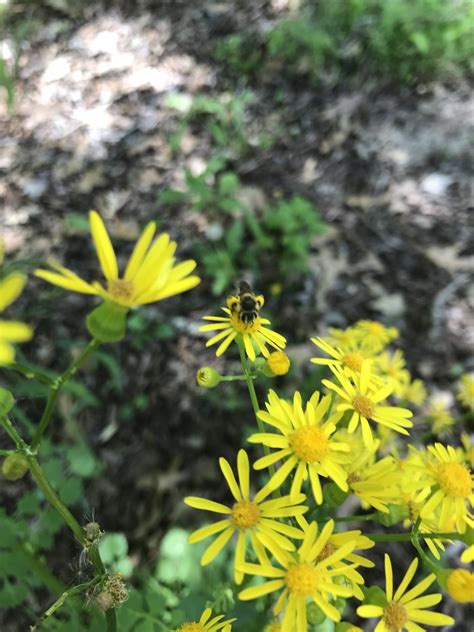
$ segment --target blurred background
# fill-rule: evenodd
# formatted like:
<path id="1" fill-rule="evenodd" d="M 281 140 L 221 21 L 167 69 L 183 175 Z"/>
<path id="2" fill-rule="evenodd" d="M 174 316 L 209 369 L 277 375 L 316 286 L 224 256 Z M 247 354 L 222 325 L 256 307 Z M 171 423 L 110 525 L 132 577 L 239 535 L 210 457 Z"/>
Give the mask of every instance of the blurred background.
<path id="1" fill-rule="evenodd" d="M 186 545 L 186 531 L 202 524 L 203 516 L 185 507 L 181 498 L 190 493 L 222 500 L 227 492 L 216 461 L 222 454 L 232 461 L 254 422 L 244 383 L 227 383 L 215 391 L 200 392 L 195 384 L 196 369 L 207 364 L 229 373 L 239 371 L 235 352 L 217 360 L 198 331 L 202 315 L 215 313 L 242 278 L 266 296 L 265 314 L 288 340 L 292 371 L 275 385 L 284 394 L 299 388 L 307 396 L 318 386 L 322 373 L 308 359 L 315 354 L 309 337 L 366 318 L 398 327 L 409 368 L 431 390 L 450 394 L 461 373 L 472 370 L 474 289 L 471 283 L 474 269 L 471 186 L 473 114 L 474 7 L 469 0 L 318 0 L 151 1 L 1 0 L 0 11 L 0 231 L 5 241 L 7 263 L 29 272 L 51 256 L 91 281 L 99 275 L 89 232 L 87 214 L 92 207 L 102 214 L 123 265 L 145 223 L 153 219 L 178 242 L 178 258 L 196 258 L 203 283 L 191 292 L 129 314 L 129 337 L 119 345 L 103 347 L 60 396 L 58 411 L 41 456 L 52 482 L 83 524 L 94 517 L 107 533 L 101 551 L 109 566 L 123 572 L 137 588 L 120 612 L 122 630 L 152 632 L 196 615 L 211 598 L 239 615 L 239 631 L 262 632 L 266 616 L 252 604 L 233 604 L 226 555 L 211 570 L 199 568 L 200 547 Z M 0 482 L 3 504 L 0 515 L 0 630 L 9 632 L 24 631 L 54 599 L 54 583 L 47 568 L 66 586 L 88 578 L 77 545 L 27 479 L 15 483 Z M 89 297 L 69 294 L 31 277 L 14 315 L 35 327 L 34 341 L 22 347 L 18 356 L 55 374 L 63 371 L 87 341 L 84 318 L 96 303 Z M 2 373 L 0 380 L 16 393 L 15 419 L 26 436 L 35 425 L 44 402 L 44 388 Z M 102 630 L 99 614 L 65 606 L 45 630 Z M 37 553 L 44 562 L 42 582 L 34 578 L 31 563 Z M 404 567 L 412 551 L 399 548 Z M 260 401 L 273 381 L 260 385 Z M 380 564 L 382 549 L 371 555 Z"/>

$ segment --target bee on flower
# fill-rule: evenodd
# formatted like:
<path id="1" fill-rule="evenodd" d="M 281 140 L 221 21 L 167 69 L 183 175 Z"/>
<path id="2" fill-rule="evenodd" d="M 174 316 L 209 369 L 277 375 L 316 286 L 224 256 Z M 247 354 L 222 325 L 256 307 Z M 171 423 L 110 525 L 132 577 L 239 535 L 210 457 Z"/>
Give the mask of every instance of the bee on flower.
<path id="1" fill-rule="evenodd" d="M 199 330 L 203 332 L 214 331 L 219 332 L 207 341 L 206 347 L 219 343 L 216 352 L 216 357 L 222 355 L 234 340 L 242 343 L 247 357 L 253 362 L 259 352 L 266 358 L 270 357 L 269 346 L 280 352 L 286 347 L 286 339 L 281 335 L 265 326 L 271 324 L 269 320 L 260 316 L 260 311 L 264 304 L 264 299 L 263 295 L 256 296 L 249 285 L 245 282 L 239 282 L 239 294 L 227 297 L 227 306 L 221 309 L 227 316 L 204 316 L 204 320 L 213 321 L 212 324 L 202 325 Z"/>
<path id="2" fill-rule="evenodd" d="M 316 391 L 303 409 L 301 394 L 295 391 L 292 404 L 281 398 L 271 389 L 266 406 L 267 411 L 262 410 L 257 413 L 259 419 L 278 431 L 271 433 L 256 433 L 247 438 L 250 443 L 260 443 L 277 451 L 256 461 L 254 465 L 254 469 L 264 469 L 281 460 L 285 463 L 275 472 L 267 484 L 271 490 L 281 487 L 294 469 L 290 497 L 300 494 L 302 483 L 309 478 L 316 503 L 321 505 L 323 498 L 320 476 L 332 479 L 343 491 L 347 491 L 346 473 L 341 464 L 347 461 L 349 448 L 347 444 L 335 441 L 332 437 L 336 430 L 336 423 L 342 417 L 339 413 L 328 415 L 332 396 L 321 397 Z"/>
<path id="3" fill-rule="evenodd" d="M 177 244 L 164 232 L 153 241 L 157 225 L 152 221 L 146 226 L 137 243 L 127 264 L 123 276 L 119 276 L 117 259 L 109 236 L 100 215 L 95 211 L 90 211 L 89 216 L 90 227 L 96 252 L 105 281 L 105 285 L 97 281 L 86 282 L 73 272 L 54 261 L 48 262 L 53 271 L 39 269 L 35 271 L 36 276 L 53 284 L 71 291 L 97 296 L 128 309 L 155 302 L 189 290 L 197 285 L 200 281 L 199 277 L 190 274 L 196 266 L 196 261 L 190 260 L 177 264 L 174 255 Z"/>
<path id="4" fill-rule="evenodd" d="M 380 388 L 376 387 L 373 381 L 370 360 L 365 360 L 362 365 L 360 376 L 350 378 L 334 366 L 333 371 L 339 384 L 326 379 L 322 380 L 323 385 L 336 393 L 342 401 L 337 407 L 338 412 L 350 412 L 351 416 L 348 425 L 349 433 L 354 432 L 360 424 L 365 445 L 373 451 L 374 445 L 374 439 L 369 420 L 385 426 L 402 434 L 409 435 L 407 428 L 411 428 L 414 424 L 408 419 L 413 416 L 411 411 L 402 407 L 386 406 L 380 405 L 392 392 L 392 386 L 386 385 Z"/>
<path id="5" fill-rule="evenodd" d="M 270 563 L 265 548 L 273 554 L 277 549 L 292 551 L 296 547 L 289 538 L 302 539 L 304 534 L 298 529 L 277 519 L 296 517 L 306 512 L 308 507 L 300 504 L 307 498 L 299 493 L 291 497 L 287 496 L 266 500 L 272 490 L 267 484 L 251 498 L 250 494 L 249 467 L 248 455 L 244 450 L 240 450 L 237 458 L 238 484 L 230 465 L 226 459 L 222 458 L 218 462 L 234 499 L 233 505 L 229 506 L 203 498 L 191 496 L 185 498 L 184 502 L 191 507 L 217 513 L 223 515 L 223 519 L 210 525 L 202 527 L 190 535 L 189 543 L 196 543 L 210 536 L 219 534 L 206 550 L 201 559 L 201 565 L 207 565 L 218 555 L 234 534 L 238 533 L 235 555 L 235 581 L 239 584 L 243 579 L 243 574 L 239 569 L 244 562 L 248 536 L 256 555 L 262 564 Z"/>

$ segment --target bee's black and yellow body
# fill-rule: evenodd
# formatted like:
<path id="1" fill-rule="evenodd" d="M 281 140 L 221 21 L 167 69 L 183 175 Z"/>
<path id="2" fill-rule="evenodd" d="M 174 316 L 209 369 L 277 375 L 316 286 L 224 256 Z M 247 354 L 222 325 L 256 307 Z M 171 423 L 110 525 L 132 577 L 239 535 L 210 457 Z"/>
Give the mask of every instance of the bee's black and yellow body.
<path id="1" fill-rule="evenodd" d="M 264 303 L 264 299 L 262 295 L 256 296 L 249 284 L 244 281 L 240 281 L 238 287 L 239 292 L 238 295 L 229 297 L 227 304 L 232 313 L 237 315 L 240 321 L 245 325 L 249 325 L 253 324 L 259 315 L 259 312 Z"/>

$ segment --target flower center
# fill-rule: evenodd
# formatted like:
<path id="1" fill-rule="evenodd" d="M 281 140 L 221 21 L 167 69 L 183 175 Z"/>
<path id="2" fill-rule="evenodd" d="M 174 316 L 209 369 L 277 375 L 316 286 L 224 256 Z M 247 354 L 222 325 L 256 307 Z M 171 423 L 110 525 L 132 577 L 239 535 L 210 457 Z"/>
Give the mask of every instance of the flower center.
<path id="1" fill-rule="evenodd" d="M 190 622 L 192 623 L 185 624 L 178 629 L 178 632 L 206 632 L 206 629 L 201 624 L 194 622 Z"/>
<path id="2" fill-rule="evenodd" d="M 296 456 L 301 460 L 310 463 L 323 460 L 329 452 L 330 446 L 328 440 L 320 428 L 313 426 L 305 426 L 294 431 L 290 437 L 289 442 Z"/>
<path id="3" fill-rule="evenodd" d="M 336 548 L 335 545 L 330 542 L 327 542 L 324 546 L 319 554 L 316 559 L 316 562 L 319 562 L 325 559 L 335 552 Z"/>
<path id="4" fill-rule="evenodd" d="M 439 466 L 438 471 L 438 483 L 443 490 L 453 497 L 464 498 L 470 495 L 472 486 L 470 473 L 466 467 L 459 463 L 447 463 Z"/>
<path id="5" fill-rule="evenodd" d="M 379 337 L 377 336 L 382 336 L 383 332 L 384 334 L 385 327 L 381 324 L 377 322 L 373 322 L 368 325 L 368 331 L 373 335 Z"/>
<path id="6" fill-rule="evenodd" d="M 236 527 L 243 530 L 248 529 L 257 525 L 260 518 L 260 512 L 257 504 L 253 501 L 248 501 L 244 500 L 234 504 L 231 515 L 231 520 Z"/>
<path id="7" fill-rule="evenodd" d="M 373 415 L 375 408 L 374 404 L 370 399 L 362 395 L 356 395 L 352 400 L 352 404 L 356 412 L 357 412 L 364 417 L 369 418 Z"/>
<path id="8" fill-rule="evenodd" d="M 108 293 L 112 296 L 113 300 L 120 304 L 128 305 L 132 298 L 135 290 L 133 282 L 131 280 L 123 279 L 108 280 Z"/>
<path id="9" fill-rule="evenodd" d="M 384 610 L 384 621 L 386 625 L 390 631 L 397 632 L 402 629 L 407 620 L 407 614 L 404 606 L 397 602 L 391 601 L 387 605 Z"/>
<path id="10" fill-rule="evenodd" d="M 360 353 L 356 352 L 345 354 L 340 361 L 350 369 L 354 371 L 360 372 L 364 358 Z"/>
<path id="11" fill-rule="evenodd" d="M 286 581 L 289 591 L 299 597 L 307 597 L 316 594 L 318 590 L 319 578 L 319 573 L 315 566 L 305 563 L 290 567 L 286 575 Z"/>
<path id="12" fill-rule="evenodd" d="M 253 322 L 246 323 L 241 320 L 238 313 L 234 312 L 230 317 L 230 323 L 232 327 L 240 333 L 246 333 L 251 334 L 260 329 L 261 325 L 261 319 L 258 315 Z"/>

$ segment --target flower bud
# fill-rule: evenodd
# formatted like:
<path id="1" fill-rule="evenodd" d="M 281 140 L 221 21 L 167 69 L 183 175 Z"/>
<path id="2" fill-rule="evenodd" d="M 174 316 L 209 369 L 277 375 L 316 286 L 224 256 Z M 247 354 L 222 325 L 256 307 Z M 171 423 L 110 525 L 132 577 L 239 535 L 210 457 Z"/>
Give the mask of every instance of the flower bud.
<path id="1" fill-rule="evenodd" d="M 460 603 L 474 603 L 474 573 L 473 573 L 466 569 L 459 568 L 449 572 L 444 578 L 444 582 L 440 582 L 443 586 L 448 594 L 456 601 Z"/>
<path id="2" fill-rule="evenodd" d="M 204 388 L 213 388 L 217 386 L 221 381 L 221 376 L 219 372 L 215 369 L 211 367 L 201 367 L 197 372 L 196 376 L 197 384 Z"/>
<path id="3" fill-rule="evenodd" d="M 93 338 L 103 343 L 108 343 L 120 341 L 125 336 L 126 330 L 126 317 L 128 312 L 128 308 L 109 301 L 105 301 L 86 316 L 86 325 L 89 332 Z"/>
<path id="4" fill-rule="evenodd" d="M 270 371 L 272 375 L 280 376 L 288 373 L 291 363 L 289 357 L 282 351 L 276 351 L 271 353 L 267 359 L 267 366 Z"/>
<path id="5" fill-rule="evenodd" d="M 334 632 L 363 632 L 362 628 L 359 627 L 347 622 L 340 622 L 335 625 Z"/>
<path id="6" fill-rule="evenodd" d="M 9 391 L 5 389 L 0 387 L 0 417 L 5 417 L 13 407 L 15 403 L 15 400 L 13 396 Z"/>
<path id="7" fill-rule="evenodd" d="M 105 611 L 117 606 L 126 601 L 128 597 L 128 591 L 120 573 L 116 573 L 108 576 L 103 585 L 101 590 L 95 599 L 98 607 Z"/>
<path id="8" fill-rule="evenodd" d="M 310 603 L 307 607 L 307 620 L 310 625 L 319 625 L 323 623 L 326 617 L 325 613 L 314 603 Z"/>
<path id="9" fill-rule="evenodd" d="M 101 539 L 104 534 L 104 532 L 100 529 L 100 525 L 96 522 L 93 521 L 88 523 L 83 527 L 85 534 L 85 546 L 90 547 L 96 544 Z"/>
<path id="10" fill-rule="evenodd" d="M 2 467 L 2 473 L 5 479 L 11 481 L 15 481 L 21 479 L 25 474 L 28 469 L 28 462 L 25 456 L 17 452 L 7 455 L 3 462 Z"/>

